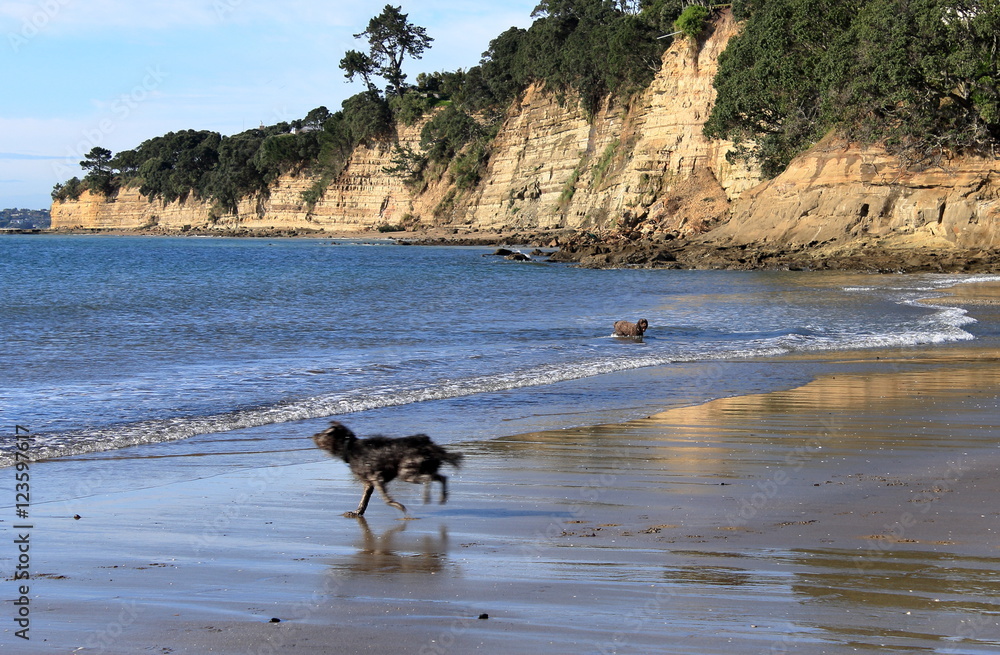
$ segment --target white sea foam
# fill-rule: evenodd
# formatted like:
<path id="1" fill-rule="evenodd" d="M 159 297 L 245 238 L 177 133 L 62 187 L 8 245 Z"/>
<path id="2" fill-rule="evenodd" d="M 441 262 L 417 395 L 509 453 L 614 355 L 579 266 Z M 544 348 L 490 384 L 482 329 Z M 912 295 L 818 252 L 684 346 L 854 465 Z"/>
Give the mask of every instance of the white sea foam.
<path id="1" fill-rule="evenodd" d="M 943 308 L 928 321 L 937 329 L 896 333 L 877 333 L 840 337 L 794 333 L 749 341 L 729 348 L 692 352 L 678 352 L 668 356 L 654 354 L 627 358 L 604 357 L 562 364 L 546 365 L 484 376 L 440 381 L 431 385 L 388 386 L 315 396 L 297 400 L 215 414 L 133 422 L 95 429 L 36 435 L 32 456 L 37 459 L 84 454 L 267 425 L 349 414 L 382 408 L 546 385 L 624 371 L 679 363 L 772 357 L 798 352 L 906 347 L 969 340 L 974 337 L 958 327 L 971 321 L 962 310 Z M 3 452 L 0 456 L 0 466 L 10 466 L 13 457 Z"/>

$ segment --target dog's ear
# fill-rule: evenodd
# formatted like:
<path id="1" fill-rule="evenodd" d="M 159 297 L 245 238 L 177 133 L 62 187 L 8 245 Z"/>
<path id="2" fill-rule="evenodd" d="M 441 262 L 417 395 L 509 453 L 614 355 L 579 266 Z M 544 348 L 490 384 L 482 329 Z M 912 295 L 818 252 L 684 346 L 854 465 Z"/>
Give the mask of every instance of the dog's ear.
<path id="1" fill-rule="evenodd" d="M 355 438 L 354 432 L 338 421 L 332 421 L 328 430 L 329 433 L 343 439 Z"/>

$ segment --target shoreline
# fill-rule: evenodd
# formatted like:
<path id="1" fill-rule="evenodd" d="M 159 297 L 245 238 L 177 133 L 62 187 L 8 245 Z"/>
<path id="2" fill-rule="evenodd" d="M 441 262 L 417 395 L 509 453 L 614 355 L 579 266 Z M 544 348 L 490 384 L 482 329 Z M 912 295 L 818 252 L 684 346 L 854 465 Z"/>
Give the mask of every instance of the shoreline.
<path id="1" fill-rule="evenodd" d="M 240 448 L 218 455 L 169 456 L 170 444 L 132 449 L 116 458 L 79 456 L 32 464 L 31 642 L 14 638 L 15 623 L 7 620 L 0 641 L 15 653 L 325 653 L 330 651 L 391 653 L 466 652 L 628 653 L 840 652 L 848 648 L 989 651 L 1000 647 L 1000 604 L 985 591 L 1000 568 L 996 498 L 1000 490 L 1000 429 L 994 419 L 1000 400 L 1000 349 L 994 340 L 901 350 L 823 353 L 824 373 L 794 389 L 724 398 L 623 423 L 522 434 L 459 445 L 467 464 L 453 475 L 449 505 L 421 505 L 417 487 L 395 483 L 391 491 L 413 511 L 410 522 L 376 499 L 362 522 L 339 516 L 356 504 L 360 491 L 343 465 L 313 450 L 279 453 Z M 996 295 L 1000 285 L 991 283 L 957 293 L 959 301 Z M 149 475 L 164 468 L 185 472 L 172 478 Z M 0 557 L 11 560 L 11 540 Z M 1 524 L 12 534 L 6 509 Z"/>
<path id="2" fill-rule="evenodd" d="M 1000 251 L 985 249 L 963 249 L 952 247 L 902 247 L 875 238 L 839 244 L 790 244 L 778 247 L 768 243 L 733 244 L 674 238 L 670 235 L 642 236 L 614 231 L 598 233 L 568 229 L 495 231 L 453 228 L 434 228 L 416 231 L 388 231 L 367 230 L 358 232 L 270 228 L 266 229 L 233 228 L 177 230 L 153 229 L 76 229 L 59 228 L 29 232 L 42 235 L 141 236 L 251 238 L 290 238 L 384 240 L 401 245 L 468 246 L 512 246 L 557 248 L 545 261 L 595 268 L 637 268 L 819 271 L 824 270 L 869 273 L 1000 273 Z"/>

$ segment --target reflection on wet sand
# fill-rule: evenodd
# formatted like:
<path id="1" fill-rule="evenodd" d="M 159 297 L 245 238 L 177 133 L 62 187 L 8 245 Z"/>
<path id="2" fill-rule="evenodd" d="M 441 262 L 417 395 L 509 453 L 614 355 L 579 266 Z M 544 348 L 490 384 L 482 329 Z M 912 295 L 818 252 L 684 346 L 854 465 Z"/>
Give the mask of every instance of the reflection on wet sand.
<path id="1" fill-rule="evenodd" d="M 1000 367 L 995 352 L 967 350 L 959 357 L 867 360 L 846 356 L 832 373 L 788 391 L 721 399 L 627 423 L 529 434 L 463 445 L 468 464 L 456 476 L 454 493 L 448 506 L 425 506 L 417 521 L 373 520 L 342 523 L 350 548 L 327 561 L 338 583 L 334 607 L 356 610 L 376 623 L 389 614 L 410 616 L 410 629 L 425 621 L 460 622 L 461 630 L 446 633 L 456 652 L 637 653 L 833 653 L 861 651 L 989 653 L 1000 650 L 1000 604 L 995 593 L 1000 574 L 998 494 Z M 422 644 L 444 644 L 440 629 Z M 482 611 L 490 615 L 489 622 L 474 622 Z"/>
<path id="2" fill-rule="evenodd" d="M 750 647 L 739 652 L 839 652 L 843 649 L 984 653 L 1000 649 L 1000 606 L 995 593 L 1000 574 L 997 497 L 1000 432 L 997 425 L 1000 369 L 995 351 L 967 351 L 959 357 L 930 360 L 844 361 L 843 370 L 789 391 L 722 399 L 623 424 L 521 435 L 476 446 L 476 457 L 503 464 L 478 473 L 483 482 L 497 486 L 530 484 L 535 498 L 548 498 L 571 515 L 534 528 L 531 535 L 534 566 L 553 579 L 586 581 L 606 588 L 594 602 L 610 608 L 626 602 L 605 587 L 623 585 L 621 595 L 645 587 L 654 595 L 650 611 L 642 613 L 642 628 L 668 638 L 705 630 Z M 525 487 L 517 487 L 510 500 L 533 496 Z"/>
<path id="3" fill-rule="evenodd" d="M 448 564 L 448 538 L 447 527 L 442 523 L 437 533 L 404 534 L 410 522 L 401 521 L 377 534 L 372 530 L 364 517 L 356 517 L 356 521 L 361 531 L 356 546 L 358 550 L 344 562 L 335 564 L 334 567 L 360 574 L 418 573 L 429 574 L 440 573 Z"/>
<path id="4" fill-rule="evenodd" d="M 755 585 L 763 590 L 770 586 L 770 597 L 781 596 L 781 585 L 797 607 L 789 618 L 789 646 L 795 642 L 794 634 L 800 631 L 834 640 L 842 640 L 858 648 L 877 640 L 879 648 L 910 649 L 921 643 L 926 650 L 969 653 L 978 652 L 975 645 L 996 645 L 1000 636 L 996 621 L 1000 605 L 994 594 L 1000 567 L 1000 558 L 962 557 L 930 551 L 917 551 L 885 553 L 876 558 L 861 558 L 856 550 L 830 549 L 797 549 L 786 551 L 698 553 L 700 559 L 711 563 L 697 568 L 722 573 L 742 585 Z M 696 583 L 702 578 L 699 574 L 690 579 Z M 735 563 L 742 563 L 746 568 L 733 568 Z"/>

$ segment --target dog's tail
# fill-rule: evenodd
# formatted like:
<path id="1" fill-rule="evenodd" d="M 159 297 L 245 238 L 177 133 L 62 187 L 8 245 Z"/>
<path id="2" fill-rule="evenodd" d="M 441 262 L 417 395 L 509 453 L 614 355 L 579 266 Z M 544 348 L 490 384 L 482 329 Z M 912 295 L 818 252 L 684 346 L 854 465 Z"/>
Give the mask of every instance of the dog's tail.
<path id="1" fill-rule="evenodd" d="M 459 468 L 464 457 L 463 453 L 451 452 L 442 449 L 443 453 L 441 457 L 442 462 L 454 466 L 455 468 Z"/>

